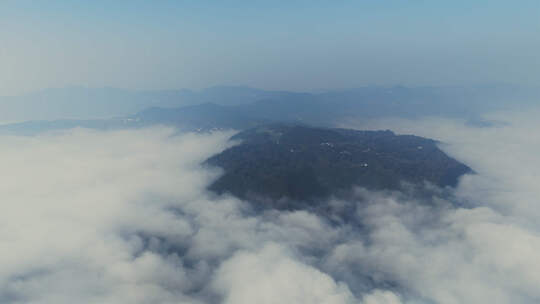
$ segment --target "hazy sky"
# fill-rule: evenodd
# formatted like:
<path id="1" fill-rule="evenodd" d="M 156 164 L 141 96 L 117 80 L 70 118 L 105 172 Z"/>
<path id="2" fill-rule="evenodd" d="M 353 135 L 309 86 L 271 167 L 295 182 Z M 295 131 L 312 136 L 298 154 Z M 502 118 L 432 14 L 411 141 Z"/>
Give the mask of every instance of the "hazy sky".
<path id="1" fill-rule="evenodd" d="M 304 90 L 360 86 L 374 84 L 394 85 L 459 84 L 495 82 L 507 82 L 540 85 L 540 1 L 460 1 L 392 1 L 169 1 L 5 1 L 0 1 L 0 95 L 9 95 L 47 87 L 62 87 L 67 85 L 108 86 L 128 88 L 197 88 L 221 84 L 236 84 L 272 89 Z"/>

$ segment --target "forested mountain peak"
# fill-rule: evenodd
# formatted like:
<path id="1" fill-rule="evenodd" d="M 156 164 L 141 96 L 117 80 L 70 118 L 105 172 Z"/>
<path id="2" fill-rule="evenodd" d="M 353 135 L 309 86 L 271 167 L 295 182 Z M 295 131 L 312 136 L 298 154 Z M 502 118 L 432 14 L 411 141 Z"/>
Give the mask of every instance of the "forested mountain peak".
<path id="1" fill-rule="evenodd" d="M 454 187 L 461 175 L 471 172 L 470 168 L 450 157 L 438 148 L 436 141 L 412 135 L 397 135 L 388 130 L 380 131 L 362 131 L 343 129 L 317 128 L 293 124 L 279 124 L 256 127 L 235 135 L 230 139 L 240 141 L 240 143 L 208 159 L 207 163 L 223 168 L 224 174 L 210 186 L 211 190 L 220 193 L 227 192 L 244 199 L 268 198 L 273 200 L 286 199 L 302 202 L 317 200 L 349 191 L 355 186 L 376 190 L 400 190 L 404 183 L 421 185 L 426 182 L 442 187 Z"/>

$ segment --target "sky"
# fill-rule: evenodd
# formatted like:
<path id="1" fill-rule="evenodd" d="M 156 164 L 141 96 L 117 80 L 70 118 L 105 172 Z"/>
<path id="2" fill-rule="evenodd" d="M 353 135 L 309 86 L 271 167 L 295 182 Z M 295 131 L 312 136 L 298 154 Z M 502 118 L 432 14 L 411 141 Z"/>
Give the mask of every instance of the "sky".
<path id="1" fill-rule="evenodd" d="M 446 85 L 502 82 L 540 86 L 540 2 L 531 0 L 515 1 L 417 1 L 229 1 L 225 2 L 197 1 L 8 1 L 0 1 L 0 96 L 15 95 L 44 88 L 77 85 L 96 87 L 106 86 L 133 89 L 155 89 L 200 88 L 216 85 L 245 85 L 262 88 L 300 91 L 373 85 Z"/>

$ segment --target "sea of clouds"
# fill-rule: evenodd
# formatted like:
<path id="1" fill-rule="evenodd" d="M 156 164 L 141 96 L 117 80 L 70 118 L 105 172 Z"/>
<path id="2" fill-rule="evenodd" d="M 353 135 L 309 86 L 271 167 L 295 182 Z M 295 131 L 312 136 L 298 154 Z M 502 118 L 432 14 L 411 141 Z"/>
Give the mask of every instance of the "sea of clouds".
<path id="1" fill-rule="evenodd" d="M 226 195 L 220 197 L 205 190 L 219 174 L 220 170 L 200 165 L 206 158 L 229 147 L 231 132 L 217 132 L 209 134 L 178 133 L 170 128 L 151 128 L 139 130 L 102 131 L 78 129 L 34 136 L 0 136 L 0 301 L 4 303 L 351 303 L 378 304 L 413 303 L 537 303 L 540 299 L 540 225 L 536 220 L 540 214 L 540 124 L 533 113 L 500 113 L 489 118 L 498 122 L 488 127 L 470 126 L 466 122 L 434 118 L 413 121 L 392 119 L 368 122 L 349 122 L 348 127 L 389 129 L 438 139 L 446 152 L 473 168 L 477 174 L 464 176 L 453 194 L 419 198 L 403 193 L 356 190 L 356 199 L 347 202 L 329 201 L 331 205 L 356 204 L 353 223 L 331 223 L 327 219 L 305 211 L 269 211 L 259 214 L 247 203 Z"/>

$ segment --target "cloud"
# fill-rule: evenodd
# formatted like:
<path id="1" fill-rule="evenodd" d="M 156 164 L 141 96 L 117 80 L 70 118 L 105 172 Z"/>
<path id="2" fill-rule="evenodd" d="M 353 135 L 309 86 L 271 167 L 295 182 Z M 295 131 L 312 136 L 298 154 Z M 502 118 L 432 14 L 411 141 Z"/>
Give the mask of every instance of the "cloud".
<path id="1" fill-rule="evenodd" d="M 389 128 L 401 133 L 412 133 L 442 140 L 441 147 L 450 154 L 472 167 L 477 173 L 463 178 L 451 201 L 435 208 L 417 203 L 413 199 L 386 193 L 364 193 L 367 207 L 362 209 L 359 220 L 369 226 L 369 242 L 348 242 L 337 247 L 328 262 L 329 268 L 346 265 L 356 265 L 347 269 L 370 273 L 371 277 L 382 282 L 393 282 L 411 299 L 440 303 L 536 303 L 540 298 L 540 294 L 535 287 L 540 281 L 540 265 L 535 254 L 540 248 L 540 227 L 536 220 L 539 214 L 540 180 L 540 159 L 538 155 L 540 139 L 536 131 L 540 126 L 533 113 L 516 113 L 494 113 L 487 118 L 500 122 L 490 127 L 471 127 L 464 122 L 433 118 L 416 121 L 390 119 L 385 121 L 362 123 L 362 127 Z M 448 208 L 447 206 L 458 202 L 470 207 L 464 208 Z"/>
<path id="2" fill-rule="evenodd" d="M 488 206 L 506 214 L 533 219 L 540 216 L 537 198 L 540 194 L 538 169 L 540 168 L 540 159 L 537 153 L 540 149 L 540 141 L 539 124 L 537 118 L 540 113 L 540 109 L 532 109 L 527 112 L 504 112 L 492 113 L 485 116 L 485 120 L 493 124 L 489 127 L 473 127 L 463 121 L 444 119 L 435 117 L 418 120 L 390 119 L 374 121 L 352 122 L 345 124 L 351 127 L 373 129 L 388 128 L 400 133 L 414 134 L 440 140 L 442 149 L 459 160 L 473 167 L 479 174 L 466 177 L 459 188 L 460 194 L 477 205 Z"/>
<path id="3" fill-rule="evenodd" d="M 223 264 L 218 271 L 216 279 L 214 283 L 225 296 L 225 303 L 237 304 L 250 303 L 323 303 L 327 304 L 340 303 L 355 303 L 356 301 L 346 285 L 336 282 L 329 276 L 314 268 L 296 261 L 286 250 L 276 244 L 268 244 L 258 252 L 241 252 L 237 253 Z"/>
<path id="4" fill-rule="evenodd" d="M 207 157 L 227 147 L 230 131 L 207 134 L 176 134 L 172 129 L 155 128 L 129 131 L 94 131 L 79 129 L 33 137 L 2 136 L 0 164 L 4 170 L 0 183 L 0 197 L 3 211 L 0 215 L 0 243 L 2 248 L 9 248 L 0 252 L 0 302 L 21 303 L 215 303 L 242 293 L 238 281 L 233 286 L 223 283 L 226 276 L 242 278 L 234 269 L 249 263 L 260 266 L 260 275 L 268 270 L 266 263 L 282 267 L 277 271 L 268 273 L 267 279 L 248 284 L 257 295 L 257 288 L 270 288 L 266 293 L 279 290 L 268 287 L 271 282 L 293 275 L 302 289 L 298 293 L 292 288 L 282 285 L 298 301 L 316 300 L 322 303 L 349 303 L 354 298 L 344 283 L 337 282 L 310 264 L 309 258 L 303 256 L 298 248 L 308 251 L 325 249 L 340 238 L 339 233 L 320 218 L 308 212 L 253 214 L 248 203 L 226 196 L 214 196 L 204 189 L 220 172 L 200 165 Z M 310 287 L 324 288 L 314 294 Z"/>
<path id="5" fill-rule="evenodd" d="M 187 219 L 177 216 L 171 211 L 179 205 L 200 196 L 207 182 L 215 173 L 193 168 L 212 153 L 225 147 L 228 134 L 171 136 L 172 130 L 154 129 L 137 131 L 100 132 L 84 130 L 74 130 L 64 134 L 35 137 L 2 137 L 0 164 L 4 171 L 0 183 L 2 210 L 0 217 L 0 242 L 5 249 L 0 254 L 0 296 L 3 302 L 67 303 L 73 302 L 128 303 L 159 303 L 174 302 L 183 298 L 182 293 L 192 287 L 192 283 L 180 257 L 173 252 L 166 252 L 165 243 L 178 245 L 195 232 Z"/>
<path id="6" fill-rule="evenodd" d="M 8 249 L 0 251 L 0 302 L 25 303 L 272 303 L 354 303 L 375 304 L 416 303 L 535 303 L 539 301 L 540 265 L 536 259 L 540 248 L 540 227 L 537 223 L 540 161 L 537 155 L 539 138 L 533 131 L 540 127 L 533 115 L 504 113 L 491 118 L 505 122 L 489 127 L 474 127 L 462 122 L 434 118 L 420 121 L 391 120 L 378 122 L 401 133 L 414 133 L 442 140 L 442 149 L 475 169 L 477 174 L 464 177 L 455 192 L 434 192 L 430 197 L 394 192 L 371 192 L 360 188 L 349 201 L 329 201 L 332 206 L 355 206 L 350 222 L 337 224 L 307 211 L 266 211 L 257 215 L 248 202 L 209 193 L 204 189 L 219 175 L 219 170 L 200 166 L 203 160 L 227 147 L 230 131 L 207 134 L 176 134 L 173 129 L 162 128 L 122 131 L 94 131 L 79 129 L 33 137 L 2 136 L 0 143 L 0 166 L 4 173 L 0 178 L 0 247 Z"/>
<path id="7" fill-rule="evenodd" d="M 398 296 L 391 292 L 387 291 L 376 290 L 371 293 L 364 296 L 363 301 L 364 304 L 399 304 L 402 302 L 401 301 Z"/>

